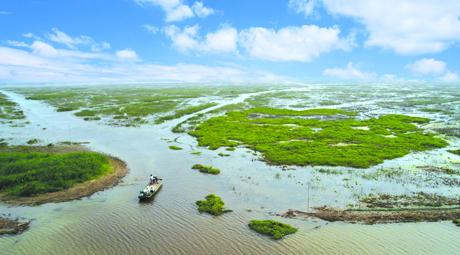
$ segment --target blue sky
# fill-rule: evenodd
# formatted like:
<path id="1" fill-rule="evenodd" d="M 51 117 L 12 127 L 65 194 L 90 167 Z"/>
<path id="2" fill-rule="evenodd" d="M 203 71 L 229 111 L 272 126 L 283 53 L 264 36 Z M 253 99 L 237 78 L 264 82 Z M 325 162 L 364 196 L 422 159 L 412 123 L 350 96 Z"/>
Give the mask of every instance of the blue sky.
<path id="1" fill-rule="evenodd" d="M 224 82 L 334 81 L 393 81 L 416 80 L 458 82 L 460 74 L 460 0 L 444 0 L 441 5 L 436 0 L 288 0 L 284 1 L 200 0 L 88 0 L 70 1 L 48 0 L 18 0 L 0 2 L 0 82 L 96 82 L 143 81 Z"/>

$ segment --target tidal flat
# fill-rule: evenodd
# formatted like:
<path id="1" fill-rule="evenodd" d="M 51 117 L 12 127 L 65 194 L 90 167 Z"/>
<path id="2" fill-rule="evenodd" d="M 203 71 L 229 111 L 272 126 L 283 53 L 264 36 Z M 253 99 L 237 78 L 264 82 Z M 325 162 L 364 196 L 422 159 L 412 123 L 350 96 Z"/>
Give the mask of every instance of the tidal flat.
<path id="1" fill-rule="evenodd" d="M 1 142 L 20 146 L 34 139 L 34 147 L 65 141 L 70 143 L 85 142 L 89 149 L 112 155 L 126 161 L 130 171 L 119 185 L 79 200 L 45 204 L 37 207 L 0 205 L 1 210 L 13 217 L 33 219 L 28 230 L 21 235 L 0 237 L 0 248 L 9 254 L 39 253 L 58 254 L 87 254 L 96 250 L 116 254 L 151 254 L 160 249 L 166 254 L 230 254 L 247 252 L 253 254 L 351 253 L 396 254 L 403 250 L 415 253 L 454 253 L 460 249 L 457 241 L 460 236 L 459 228 L 450 220 L 459 216 L 457 205 L 460 194 L 460 156 L 450 152 L 458 150 L 460 143 L 456 131 L 460 129 L 460 94 L 456 86 L 417 84 L 401 85 L 375 84 L 277 86 L 190 86 L 97 87 L 60 87 L 41 88 L 11 87 L 0 91 L 24 113 L 24 118 L 1 124 Z M 298 228 L 297 232 L 277 242 L 253 232 L 247 225 L 254 219 L 279 221 Z M 214 217 L 198 213 L 195 202 L 209 194 L 217 194 L 233 212 Z M 164 179 L 164 186 L 151 203 L 138 204 L 136 195 L 151 172 Z M 402 217 L 411 223 L 378 225 L 348 224 L 358 213 L 372 219 L 381 217 L 381 207 L 389 207 L 386 212 L 396 221 Z M 190 170 L 196 163 L 221 169 L 220 175 L 206 175 Z M 289 210 L 308 213 L 307 219 L 285 218 L 278 216 Z M 437 209 L 435 215 L 413 210 L 420 209 Z M 312 216 L 316 208 L 325 208 L 322 215 Z M 330 223 L 325 214 L 342 217 Z M 14 125 L 15 121 L 28 122 L 24 125 Z M 179 147 L 183 150 L 171 150 L 170 146 Z M 403 209 L 405 213 L 393 214 Z"/>

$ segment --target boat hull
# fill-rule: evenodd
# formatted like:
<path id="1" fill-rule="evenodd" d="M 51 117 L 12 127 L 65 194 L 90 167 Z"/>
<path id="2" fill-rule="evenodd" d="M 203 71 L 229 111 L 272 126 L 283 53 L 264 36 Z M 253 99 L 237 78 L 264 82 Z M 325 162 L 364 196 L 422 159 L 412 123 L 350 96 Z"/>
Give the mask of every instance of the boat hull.
<path id="1" fill-rule="evenodd" d="M 157 183 L 152 185 L 147 185 L 140 193 L 138 197 L 139 200 L 142 201 L 148 200 L 152 198 L 156 195 L 163 185 L 161 181 Z"/>

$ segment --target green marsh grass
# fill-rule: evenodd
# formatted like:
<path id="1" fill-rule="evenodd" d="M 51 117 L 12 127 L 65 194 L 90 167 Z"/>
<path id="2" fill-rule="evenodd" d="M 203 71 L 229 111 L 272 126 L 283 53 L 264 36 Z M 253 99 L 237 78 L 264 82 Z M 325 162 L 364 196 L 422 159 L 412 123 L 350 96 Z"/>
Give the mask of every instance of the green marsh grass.
<path id="1" fill-rule="evenodd" d="M 170 149 L 173 150 L 182 150 L 183 148 L 178 146 L 172 145 L 167 147 Z"/>
<path id="2" fill-rule="evenodd" d="M 449 150 L 447 151 L 453 154 L 459 155 L 460 157 L 460 149 L 456 149 L 458 150 Z"/>
<path id="3" fill-rule="evenodd" d="M 250 229 L 256 231 L 256 232 L 261 234 L 270 236 L 273 239 L 278 240 L 288 235 L 296 233 L 298 229 L 287 224 L 286 224 L 272 220 L 251 220 L 249 224 L 248 225 Z"/>
<path id="4" fill-rule="evenodd" d="M 86 151 L 58 153 L 52 152 L 43 152 L 47 149 L 37 147 L 38 152 L 33 149 L 21 147 L 6 147 L 0 150 L 0 192 L 12 196 L 33 196 L 39 194 L 58 191 L 69 188 L 78 183 L 94 179 L 107 173 L 112 170 L 108 160 L 108 157 L 99 153 Z"/>
<path id="5" fill-rule="evenodd" d="M 212 215 L 217 216 L 229 211 L 230 210 L 225 210 L 224 207 L 225 204 L 220 197 L 215 195 L 216 194 L 210 194 L 205 197 L 205 200 L 202 200 L 196 201 L 196 204 L 200 213 L 204 213 L 202 212 L 208 213 Z"/>
<path id="6" fill-rule="evenodd" d="M 192 169 L 200 171 L 202 173 L 210 174 L 215 175 L 219 174 L 220 172 L 221 171 L 217 168 L 211 166 L 207 166 L 199 164 L 196 164 L 192 166 Z"/>
<path id="7" fill-rule="evenodd" d="M 105 124 L 116 126 L 137 126 L 150 123 L 154 123 L 155 117 L 157 123 L 176 118 L 208 108 L 215 105 L 214 103 L 206 103 L 201 105 L 183 108 L 190 100 L 211 96 L 223 98 L 224 97 L 235 97 L 242 93 L 246 93 L 260 91 L 266 89 L 261 87 L 219 87 L 219 88 L 203 86 L 201 87 L 155 87 L 145 86 L 133 87 L 113 86 L 109 87 L 103 86 L 95 87 L 72 87 L 64 88 L 60 87 L 30 88 L 15 88 L 15 92 L 23 94 L 30 100 L 41 100 L 55 107 L 57 111 L 76 111 L 74 115 L 91 120 L 103 120 Z M 95 119 L 96 115 L 101 119 Z"/>
<path id="8" fill-rule="evenodd" d="M 189 134 L 197 138 L 199 145 L 213 150 L 223 147 L 235 147 L 239 145 L 243 145 L 257 152 L 261 152 L 264 160 L 271 164 L 278 165 L 313 165 L 346 166 L 358 168 L 365 168 L 382 163 L 385 159 L 392 159 L 406 155 L 413 151 L 421 151 L 445 147 L 448 143 L 432 134 L 426 133 L 414 124 L 429 123 L 429 119 L 402 115 L 384 115 L 377 118 L 362 120 L 355 119 L 356 113 L 337 109 L 315 109 L 298 111 L 285 109 L 261 108 L 254 108 L 248 110 L 228 112 L 225 116 L 219 116 L 211 118 L 199 124 Z"/>
<path id="9" fill-rule="evenodd" d="M 166 121 L 175 119 L 180 118 L 186 115 L 201 111 L 206 109 L 217 105 L 217 103 L 209 103 L 205 104 L 199 105 L 177 110 L 172 114 L 164 116 L 158 117 L 155 121 L 156 124 L 160 124 Z"/>
<path id="10" fill-rule="evenodd" d="M 23 112 L 16 103 L 8 99 L 7 96 L 2 93 L 0 93 L 0 123 L 4 120 L 11 120 L 24 119 L 25 117 L 24 113 Z"/>

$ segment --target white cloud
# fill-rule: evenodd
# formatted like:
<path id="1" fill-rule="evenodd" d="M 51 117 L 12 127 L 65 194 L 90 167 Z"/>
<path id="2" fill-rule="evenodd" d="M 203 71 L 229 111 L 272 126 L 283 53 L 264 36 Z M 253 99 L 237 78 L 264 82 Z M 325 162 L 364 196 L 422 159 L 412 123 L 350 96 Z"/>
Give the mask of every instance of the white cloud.
<path id="1" fill-rule="evenodd" d="M 7 44 L 14 47 L 27 47 L 30 46 L 26 43 L 21 41 L 9 40 L 8 39 Z"/>
<path id="2" fill-rule="evenodd" d="M 447 69 L 447 64 L 444 62 L 439 60 L 423 58 L 407 65 L 406 64 L 406 68 L 411 71 L 414 75 L 421 76 L 425 76 L 434 78 L 438 80 L 449 82 L 458 80 L 458 75 Z"/>
<path id="3" fill-rule="evenodd" d="M 458 75 L 450 71 L 448 71 L 441 77 L 440 78 L 441 81 L 449 82 L 453 82 L 458 81 L 460 80 Z"/>
<path id="4" fill-rule="evenodd" d="M 214 13 L 214 10 L 210 8 L 204 6 L 203 2 L 199 1 L 194 3 L 191 7 L 185 4 L 184 4 L 182 0 L 133 0 L 138 4 L 143 6 L 147 4 L 151 4 L 153 5 L 160 6 L 166 14 L 165 22 L 176 22 L 180 21 L 197 16 L 200 17 L 205 17 L 210 15 Z"/>
<path id="5" fill-rule="evenodd" d="M 192 9 L 193 11 L 198 17 L 203 18 L 213 14 L 215 11 L 211 8 L 205 7 L 203 3 L 204 2 L 198 1 L 192 5 Z"/>
<path id="6" fill-rule="evenodd" d="M 45 61 L 39 57 L 35 56 L 27 51 L 5 47 L 0 46 L 0 65 L 23 66 L 34 66 L 38 67 L 43 66 L 46 61 Z"/>
<path id="7" fill-rule="evenodd" d="M 277 30 L 261 27 L 252 27 L 239 32 L 234 28 L 228 25 L 224 25 L 216 31 L 208 33 L 202 36 L 198 33 L 200 28 L 198 25 L 188 26 L 181 28 L 175 25 L 170 25 L 164 28 L 164 33 L 172 42 L 173 47 L 184 53 L 196 52 L 203 53 L 239 53 L 239 48 L 243 49 L 250 57 L 272 61 L 288 61 L 309 62 L 320 55 L 337 49 L 344 50 L 348 50 L 354 46 L 354 34 L 344 38 L 339 37 L 340 29 L 336 27 L 324 28 L 313 25 L 306 25 L 298 27 L 285 27 Z"/>
<path id="8" fill-rule="evenodd" d="M 32 82 L 55 81 L 65 81 L 77 79 L 81 79 L 85 76 L 92 77 L 94 73 L 99 71 L 97 66 L 91 67 L 90 65 L 82 63 L 73 57 L 64 57 L 56 58 L 37 54 L 33 51 L 22 50 L 0 46 L 0 80 L 4 80 L 17 82 L 24 81 Z"/>
<path id="9" fill-rule="evenodd" d="M 31 46 L 30 46 L 34 54 L 35 53 L 37 55 L 49 57 L 56 57 L 59 55 L 57 50 L 52 46 L 51 45 L 41 41 L 37 41 L 33 42 Z"/>
<path id="10" fill-rule="evenodd" d="M 89 37 L 85 36 L 81 36 L 73 38 L 56 28 L 52 28 L 52 32 L 48 34 L 49 39 L 54 42 L 63 44 L 70 48 L 75 48 L 76 45 L 83 44 L 88 44 L 90 39 Z"/>
<path id="11" fill-rule="evenodd" d="M 407 65 L 407 67 L 413 74 L 420 75 L 440 75 L 446 72 L 446 63 L 442 61 L 437 60 L 430 58 L 431 59 L 424 58 Z"/>
<path id="12" fill-rule="evenodd" d="M 29 32 L 30 33 L 27 33 L 23 34 L 24 37 L 29 38 L 33 38 L 36 36 L 34 34 Z"/>
<path id="13" fill-rule="evenodd" d="M 197 49 L 199 44 L 196 38 L 199 27 L 198 25 L 184 27 L 186 28 L 181 29 L 175 25 L 171 25 L 164 28 L 165 35 L 170 38 L 172 42 L 174 47 L 178 49 L 179 51 L 186 52 L 190 50 Z"/>
<path id="14" fill-rule="evenodd" d="M 167 11 L 167 15 L 166 20 L 168 22 L 180 21 L 194 16 L 193 12 L 192 11 L 189 6 L 185 5 L 180 5 L 175 8 L 169 11 Z"/>
<path id="15" fill-rule="evenodd" d="M 35 41 L 30 47 L 22 49 L 0 46 L 0 81 L 25 82 L 105 82 L 135 81 L 156 82 L 170 81 L 179 82 L 209 82 L 213 81 L 226 82 L 254 82 L 283 81 L 287 79 L 267 72 L 253 71 L 235 66 L 211 66 L 187 64 L 180 63 L 175 65 L 159 65 L 146 63 L 142 61 L 120 61 L 119 57 L 130 58 L 134 56 L 133 52 L 126 49 L 113 54 L 103 53 L 86 52 L 55 48 L 44 42 Z"/>
<path id="16" fill-rule="evenodd" d="M 116 56 L 121 59 L 124 60 L 128 60 L 132 61 L 134 60 L 138 60 L 138 56 L 136 52 L 134 50 L 130 49 L 124 49 L 116 52 Z"/>
<path id="17" fill-rule="evenodd" d="M 355 67 L 354 66 L 352 62 L 349 62 L 345 68 L 330 68 L 326 69 L 323 71 L 323 75 L 341 79 L 348 80 L 360 80 L 376 78 L 374 73 L 366 73 L 361 71 Z"/>
<path id="18" fill-rule="evenodd" d="M 229 27 L 223 27 L 218 30 L 212 33 L 208 33 L 203 47 L 205 51 L 220 52 L 232 52 L 236 51 L 237 45 L 238 32 L 235 28 Z"/>
<path id="19" fill-rule="evenodd" d="M 437 0 L 388 0 L 384 1 L 376 0 L 372 1 L 368 0 L 322 0 L 326 8 L 330 13 L 352 17 L 364 25 L 369 33 L 369 37 L 366 42 L 366 46 L 377 46 L 393 50 L 398 53 L 403 54 L 413 54 L 434 53 L 439 52 L 460 41 L 460 1 L 456 0 L 445 0 L 441 2 Z"/>
<path id="20" fill-rule="evenodd" d="M 101 59 L 108 60 L 114 58 L 108 54 L 96 52 L 88 52 L 77 50 L 60 49 L 56 49 L 55 47 L 48 43 L 42 41 L 36 40 L 32 44 L 28 46 L 32 51 L 35 55 L 50 58 L 70 58 L 81 61 L 86 60 L 92 60 L 96 59 L 103 60 Z"/>
<path id="21" fill-rule="evenodd" d="M 317 0 L 289 0 L 288 4 L 289 8 L 293 9 L 296 13 L 305 14 L 303 15 L 308 16 L 312 15 L 317 4 Z"/>
<path id="22" fill-rule="evenodd" d="M 148 31 L 153 34 L 157 34 L 158 33 L 160 29 L 157 27 L 149 24 L 145 24 L 147 25 L 144 25 L 144 28 Z"/>
<path id="23" fill-rule="evenodd" d="M 329 52 L 336 49 L 348 49 L 354 44 L 347 39 L 340 38 L 340 29 L 336 27 L 324 28 L 313 25 L 305 25 L 298 27 L 287 27 L 277 30 L 261 27 L 254 27 L 240 31 L 240 44 L 248 53 L 251 57 L 273 61 L 294 61 L 307 62 L 317 58 L 320 54 Z"/>
<path id="24" fill-rule="evenodd" d="M 179 51 L 186 52 L 194 51 L 197 52 L 221 52 L 227 53 L 236 51 L 238 34 L 236 29 L 228 26 L 224 26 L 214 32 L 208 33 L 203 39 L 198 35 L 199 29 L 199 25 L 189 26 L 182 29 L 174 25 L 170 25 L 165 28 L 165 33 L 171 40 L 173 44 Z"/>
<path id="25" fill-rule="evenodd" d="M 288 79 L 268 72 L 256 70 L 250 70 L 234 65 L 216 65 L 210 66 L 179 63 L 174 65 L 167 65 L 151 64 L 142 60 L 134 50 L 128 48 L 116 51 L 95 52 L 82 44 L 74 43 L 74 38 L 60 35 L 53 41 L 60 39 L 59 43 L 52 44 L 52 39 L 48 36 L 42 39 L 30 33 L 24 37 L 34 40 L 30 43 L 13 41 L 5 41 L 5 46 L 0 46 L 0 81 L 19 82 L 108 82 L 131 81 L 160 82 L 164 81 L 185 82 L 209 82 L 213 81 L 226 82 L 262 82 L 287 80 Z M 200 51 L 229 51 L 235 48 L 237 31 L 229 26 L 223 26 L 218 30 L 203 37 L 198 37 L 198 26 L 187 27 L 183 29 L 171 26 L 172 31 L 185 34 L 192 39 L 192 45 L 197 44 Z M 70 49 L 66 44 L 75 45 L 76 49 Z M 183 47 L 188 48 L 187 43 L 182 43 Z"/>
<path id="26" fill-rule="evenodd" d="M 75 49 L 78 45 L 85 45 L 90 46 L 93 51 L 99 51 L 104 49 L 108 49 L 110 48 L 110 44 L 106 42 L 104 42 L 98 43 L 94 41 L 94 39 L 88 36 L 84 35 L 73 37 L 72 37 L 56 28 L 52 28 L 52 32 L 48 33 L 48 37 L 51 41 L 65 45 L 69 48 L 71 49 Z M 28 38 L 29 37 L 33 37 L 33 34 L 26 34 Z"/>

